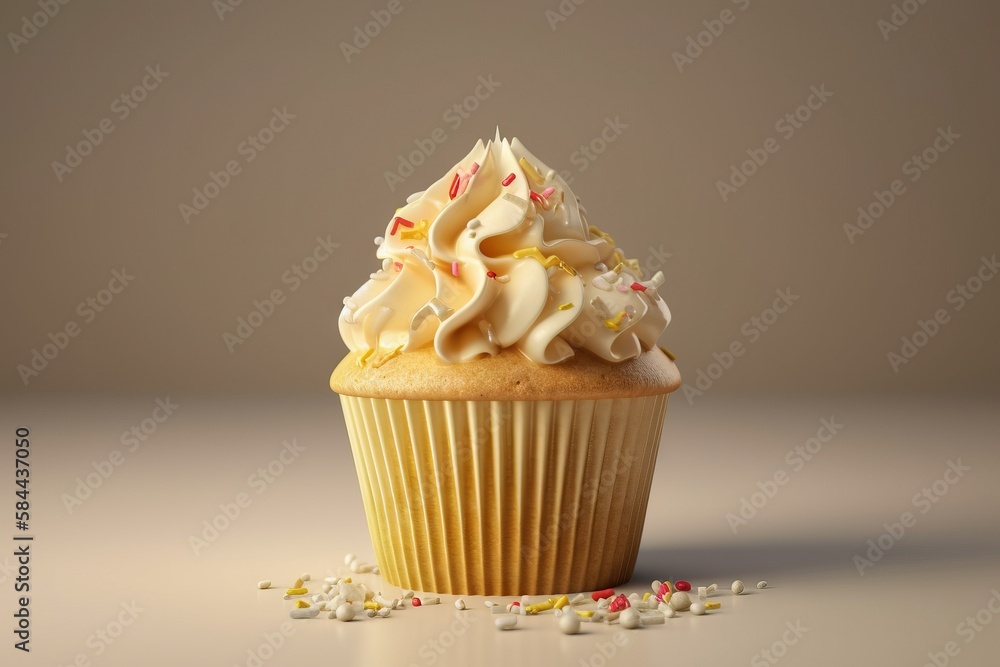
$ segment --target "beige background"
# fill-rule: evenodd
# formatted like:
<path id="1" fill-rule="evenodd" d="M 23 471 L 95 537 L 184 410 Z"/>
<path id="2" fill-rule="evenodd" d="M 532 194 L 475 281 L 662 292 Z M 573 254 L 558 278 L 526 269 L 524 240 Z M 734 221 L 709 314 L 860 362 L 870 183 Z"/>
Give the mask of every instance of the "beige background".
<path id="1" fill-rule="evenodd" d="M 1000 363 L 995 340 L 1000 283 L 990 283 L 897 375 L 885 356 L 946 302 L 945 295 L 1000 247 L 995 189 L 1000 91 L 996 84 L 996 2 L 928 3 L 885 41 L 875 23 L 893 11 L 889 2 L 740 2 L 585 2 L 553 31 L 544 12 L 559 7 L 552 2 L 409 2 L 349 65 L 338 46 L 386 3 L 244 2 L 220 19 L 210 1 L 176 3 L 70 2 L 15 53 L 5 39 L 0 64 L 3 87 L 0 250 L 0 310 L 4 317 L 0 388 L 11 391 L 94 390 L 323 391 L 329 371 L 345 350 L 334 327 L 341 303 L 376 265 L 372 242 L 402 198 L 439 177 L 480 137 L 491 137 L 498 123 L 556 168 L 574 170 L 574 186 L 596 223 L 611 231 L 628 252 L 648 264 L 652 247 L 667 250 L 665 295 L 676 318 L 662 341 L 677 352 L 688 381 L 741 335 L 742 325 L 769 305 L 776 289 L 788 287 L 802 298 L 714 384 L 718 390 L 993 391 Z M 852 246 L 842 228 L 901 172 L 904 161 L 931 145 L 939 127 L 951 127 L 962 137 Z M 76 305 L 106 285 L 112 270 L 125 266 L 136 280 L 25 388 L 16 369 L 71 319 L 80 323 Z M 721 201 L 715 183 L 776 131 L 774 123 L 806 101 L 811 86 L 825 86 L 831 97 L 728 202 Z M 289 297 L 250 339 L 230 354 L 221 337 L 276 287 Z M 186 225 L 177 208 L 232 158 L 244 168 L 203 212 Z M 383 173 L 438 127 L 448 139 L 392 194 Z M 51 165 L 108 116 L 116 129 L 60 183 Z M 280 277 L 329 233 L 342 246 L 293 293 Z M 671 55 L 728 7 L 736 19 L 681 73 Z M 296 117 L 249 165 L 236 147 L 268 122 L 276 106 Z M 158 64 L 169 76 L 122 121 L 110 105 Z M 628 126 L 584 172 L 571 155 L 597 136 L 609 117 Z M 501 84 L 457 129 L 442 116 L 490 75 Z M 18 0 L 0 8 L 3 33 L 21 29 L 22 17 L 39 11 L 36 3 Z"/>

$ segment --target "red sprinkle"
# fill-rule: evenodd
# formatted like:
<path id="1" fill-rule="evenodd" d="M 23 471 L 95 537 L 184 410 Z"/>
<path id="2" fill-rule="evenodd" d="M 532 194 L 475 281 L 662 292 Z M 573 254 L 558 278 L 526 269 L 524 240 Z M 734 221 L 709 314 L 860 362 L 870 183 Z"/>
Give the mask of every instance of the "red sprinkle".
<path id="1" fill-rule="evenodd" d="M 508 186 L 512 182 L 515 180 L 516 175 L 512 172 L 506 177 L 502 180 L 502 185 L 504 186 Z"/>
<path id="2" fill-rule="evenodd" d="M 474 162 L 470 170 L 470 173 L 474 175 L 478 171 L 480 167 L 479 163 L 475 162 Z"/>
<path id="3" fill-rule="evenodd" d="M 662 582 L 655 597 L 657 600 L 662 602 L 664 597 L 669 593 L 672 593 L 670 584 L 669 580 L 664 582 Z"/>
<path id="4" fill-rule="evenodd" d="M 602 590 L 593 592 L 591 595 L 592 598 L 595 602 L 605 598 L 610 597 L 614 595 L 614 589 L 609 588 Z"/>
<path id="5" fill-rule="evenodd" d="M 648 289 L 645 286 L 640 283 L 636 282 L 633 282 L 630 287 L 632 289 L 636 291 L 640 291 L 644 292 Z"/>
<path id="6" fill-rule="evenodd" d="M 493 270 L 488 270 L 487 273 L 487 277 L 495 279 L 497 276 L 496 272 L 492 271 Z"/>
<path id="7" fill-rule="evenodd" d="M 409 228 L 412 228 L 416 225 L 412 222 L 397 216 L 393 220 L 393 225 L 389 235 L 395 235 L 398 229 L 399 225 L 402 225 Z"/>
<path id="8" fill-rule="evenodd" d="M 401 271 L 403 267 L 403 263 L 396 261 L 398 262 L 394 262 L 394 266 L 397 272 Z"/>
<path id="9" fill-rule="evenodd" d="M 411 605 L 414 607 L 418 607 L 422 604 L 420 599 L 417 597 L 413 597 L 411 601 Z"/>
<path id="10" fill-rule="evenodd" d="M 521 604 L 519 601 L 515 601 L 511 603 L 513 607 L 514 606 L 521 606 Z"/>
<path id="11" fill-rule="evenodd" d="M 450 199 L 454 199 L 457 195 L 459 189 L 460 179 L 460 175 L 456 172 L 453 178 L 452 183 L 450 187 L 449 194 Z"/>
<path id="12" fill-rule="evenodd" d="M 539 194 L 533 191 L 530 192 L 530 197 L 532 200 L 544 205 L 548 202 Z"/>
<path id="13" fill-rule="evenodd" d="M 691 591 L 691 584 L 685 580 L 678 580 L 675 584 L 676 590 L 681 591 Z"/>
<path id="14" fill-rule="evenodd" d="M 621 611 L 631 606 L 629 601 L 624 594 L 620 594 L 609 604 L 609 612 L 616 612 Z"/>

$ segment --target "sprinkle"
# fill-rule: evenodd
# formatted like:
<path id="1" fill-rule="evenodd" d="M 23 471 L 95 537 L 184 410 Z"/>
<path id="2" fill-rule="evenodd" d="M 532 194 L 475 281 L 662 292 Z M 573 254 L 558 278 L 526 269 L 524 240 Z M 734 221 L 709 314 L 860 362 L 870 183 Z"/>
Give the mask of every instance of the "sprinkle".
<path id="1" fill-rule="evenodd" d="M 399 272 L 402 270 L 403 266 L 402 262 L 395 261 L 393 264 L 396 271 Z"/>
<path id="2" fill-rule="evenodd" d="M 285 593 L 287 595 L 303 595 L 308 594 L 308 590 L 305 588 L 288 588 Z"/>
<path id="3" fill-rule="evenodd" d="M 300 599 L 295 602 L 295 608 L 303 609 L 310 608 L 311 604 L 309 602 Z"/>
<path id="4" fill-rule="evenodd" d="M 267 589 L 271 587 L 271 581 L 269 580 L 263 580 L 259 582 L 258 581 L 257 587 L 262 590 Z"/>
<path id="5" fill-rule="evenodd" d="M 595 610 L 577 610 L 576 613 L 579 616 L 583 618 L 591 618 L 595 615 Z"/>
<path id="6" fill-rule="evenodd" d="M 478 218 L 474 218 L 468 222 L 466 226 L 469 229 L 476 229 L 481 226 L 481 222 Z"/>
<path id="7" fill-rule="evenodd" d="M 398 216 L 393 219 L 392 224 L 392 228 L 389 235 L 395 235 L 399 226 L 402 225 L 406 227 L 413 228 L 415 223 Z"/>
<path id="8" fill-rule="evenodd" d="M 596 602 L 602 599 L 610 597 L 614 595 L 614 590 L 611 588 L 593 592 L 591 595 L 592 599 Z"/>
<path id="9" fill-rule="evenodd" d="M 541 196 L 547 199 L 548 198 L 554 193 L 555 189 L 553 186 L 550 186 L 546 188 L 541 192 Z"/>
<path id="10" fill-rule="evenodd" d="M 502 185 L 506 187 L 507 186 L 515 180 L 516 176 L 512 171 L 509 175 L 502 180 Z"/>
<path id="11" fill-rule="evenodd" d="M 568 596 L 564 594 L 560 597 L 552 604 L 555 609 L 561 609 L 564 607 L 569 605 L 570 603 Z"/>
<path id="12" fill-rule="evenodd" d="M 613 238 L 608 234 L 597 227 L 598 226 L 590 225 L 588 228 L 590 233 L 604 240 L 610 244 L 610 245 L 615 246 L 616 244 Z M 582 211 L 584 207 L 580 207 Z"/>
<path id="13" fill-rule="evenodd" d="M 379 368 L 392 359 L 401 354 L 404 345 L 400 345 L 392 351 L 380 357 L 374 361 L 372 363 L 373 368 Z M 366 564 L 364 568 L 360 568 L 358 572 L 371 572 L 375 567 Z"/>
<path id="14" fill-rule="evenodd" d="M 632 290 L 644 292 L 648 289 L 646 286 L 638 282 L 633 282 L 630 286 Z"/>
<path id="15" fill-rule="evenodd" d="M 618 331 L 620 329 L 620 325 L 626 314 L 624 310 L 619 313 L 613 318 L 605 320 L 605 326 L 610 329 L 614 331 Z"/>
<path id="16" fill-rule="evenodd" d="M 450 199 L 454 199 L 457 195 L 460 182 L 460 175 L 456 172 L 453 178 L 449 191 L 449 195 Z"/>
<path id="17" fill-rule="evenodd" d="M 359 367 L 364 367 L 370 357 L 374 354 L 375 350 L 373 349 L 369 349 L 365 352 L 358 358 L 357 363 Z"/>
<path id="18" fill-rule="evenodd" d="M 721 602 L 705 602 L 703 607 L 707 610 L 715 610 L 721 608 Z"/>
<path id="19" fill-rule="evenodd" d="M 547 200 L 541 195 L 531 190 L 529 197 L 534 201 L 540 204 L 544 207 L 548 204 Z"/>
<path id="20" fill-rule="evenodd" d="M 563 311 L 568 310 L 574 307 L 574 306 L 573 302 L 568 302 L 562 304 L 558 306 L 558 310 Z"/>
<path id="21" fill-rule="evenodd" d="M 670 350 L 663 346 L 658 346 L 671 361 L 675 361 L 677 358 Z"/>
<path id="22" fill-rule="evenodd" d="M 374 238 L 374 242 L 376 246 L 381 246 L 385 241 L 384 237 L 380 236 L 377 236 Z"/>
<path id="23" fill-rule="evenodd" d="M 421 219 L 412 231 L 405 231 L 400 234 L 400 239 L 416 239 L 418 240 L 426 238 L 426 232 L 430 222 L 426 219 Z"/>
<path id="24" fill-rule="evenodd" d="M 527 258 L 529 257 L 537 260 L 546 268 L 557 266 L 573 276 L 578 274 L 571 266 L 567 264 L 556 255 L 551 255 L 547 258 L 543 256 L 537 247 L 531 247 L 514 251 L 513 257 L 517 259 Z"/>
<path id="25" fill-rule="evenodd" d="M 522 157 L 519 161 L 520 165 L 532 180 L 540 184 L 544 182 L 544 179 L 537 170 L 526 158 Z"/>
<path id="26" fill-rule="evenodd" d="M 631 605 L 627 597 L 623 594 L 619 594 L 610 604 L 608 608 L 609 612 L 621 611 L 631 607 Z"/>
<path id="27" fill-rule="evenodd" d="M 497 277 L 497 273 L 491 270 L 487 270 L 487 275 L 489 278 L 496 279 Z"/>
<path id="28" fill-rule="evenodd" d="M 465 173 L 461 178 L 458 191 L 456 196 L 461 196 L 466 190 L 471 179 L 472 175 L 471 173 Z"/>
<path id="29" fill-rule="evenodd" d="M 435 263 L 430 259 L 429 259 L 423 251 L 412 246 L 409 246 L 408 249 L 410 249 L 411 254 L 426 265 L 432 271 L 436 269 Z"/>
<path id="30" fill-rule="evenodd" d="M 619 292 L 627 292 L 629 288 L 625 284 L 621 284 L 616 287 Z"/>
<path id="31" fill-rule="evenodd" d="M 427 318 L 432 314 L 442 321 L 452 314 L 454 309 L 441 302 L 436 296 L 427 302 L 414 316 L 411 321 L 410 329 L 414 331 L 418 329 Z"/>
<path id="32" fill-rule="evenodd" d="M 422 605 L 420 598 L 414 596 L 411 600 L 411 605 L 414 607 L 418 607 Z"/>
<path id="33" fill-rule="evenodd" d="M 470 173 L 474 175 L 475 174 L 476 174 L 480 167 L 479 163 L 478 162 L 474 162 L 470 170 Z"/>
<path id="34" fill-rule="evenodd" d="M 620 274 L 621 271 L 624 266 L 624 262 L 618 262 L 612 271 L 617 274 Z"/>
<path id="35" fill-rule="evenodd" d="M 458 261 L 454 261 L 451 263 L 451 267 L 453 276 L 459 276 L 459 263 Z"/>

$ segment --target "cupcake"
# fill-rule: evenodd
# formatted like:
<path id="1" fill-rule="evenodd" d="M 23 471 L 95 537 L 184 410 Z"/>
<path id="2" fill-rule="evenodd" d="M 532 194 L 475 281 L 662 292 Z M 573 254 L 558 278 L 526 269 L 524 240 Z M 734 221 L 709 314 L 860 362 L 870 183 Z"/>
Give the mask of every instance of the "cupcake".
<path id="1" fill-rule="evenodd" d="M 350 351 L 331 375 L 331 388 L 340 395 L 377 562 L 386 581 L 407 589 L 459 594 L 512 595 L 592 590 L 615 586 L 630 579 L 638 551 L 668 397 L 681 383 L 671 355 L 656 345 L 671 317 L 661 294 L 663 274 L 645 276 L 637 260 L 627 258 L 608 233 L 588 223 L 586 212 L 563 178 L 515 140 L 500 139 L 478 144 L 435 184 L 407 198 L 375 241 L 381 266 L 344 304 L 338 328 Z"/>

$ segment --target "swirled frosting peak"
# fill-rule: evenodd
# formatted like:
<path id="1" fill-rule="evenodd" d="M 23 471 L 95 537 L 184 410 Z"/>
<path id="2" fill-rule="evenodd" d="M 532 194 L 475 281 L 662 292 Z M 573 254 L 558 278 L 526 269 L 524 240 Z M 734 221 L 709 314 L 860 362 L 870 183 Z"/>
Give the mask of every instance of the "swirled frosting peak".
<path id="1" fill-rule="evenodd" d="M 502 348 L 514 347 L 535 363 L 554 364 L 574 355 L 574 349 L 585 349 L 611 362 L 629 359 L 654 346 L 670 320 L 670 311 L 658 292 L 664 281 L 661 272 L 645 279 L 637 260 L 627 259 L 609 235 L 587 221 L 586 212 L 563 178 L 531 154 L 519 141 L 499 138 L 491 142 L 478 142 L 471 152 L 425 191 L 413 194 L 390 218 L 384 236 L 376 238 L 381 266 L 345 303 L 339 321 L 340 332 L 349 349 L 362 352 L 358 362 L 378 366 L 397 355 L 432 345 L 445 362 L 461 362 L 499 353 Z"/>

